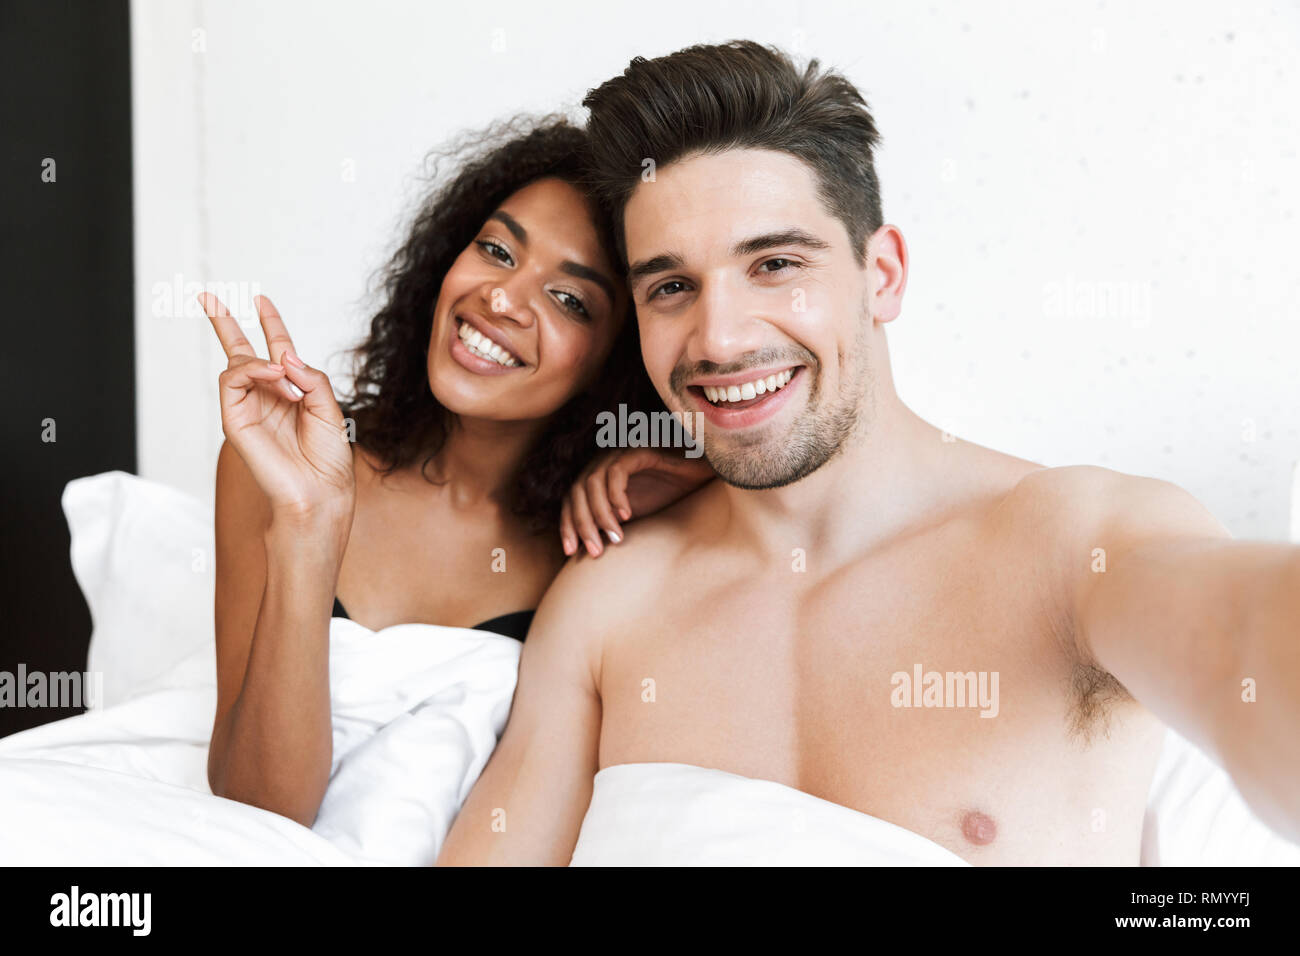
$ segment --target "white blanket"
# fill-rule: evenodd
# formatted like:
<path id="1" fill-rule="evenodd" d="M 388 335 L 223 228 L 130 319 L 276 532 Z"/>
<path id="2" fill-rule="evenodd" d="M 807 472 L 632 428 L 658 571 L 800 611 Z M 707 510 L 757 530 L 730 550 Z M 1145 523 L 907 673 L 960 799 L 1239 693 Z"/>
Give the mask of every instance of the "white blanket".
<path id="1" fill-rule="evenodd" d="M 211 795 L 206 779 L 207 746 L 215 707 L 215 665 L 212 647 L 201 648 L 122 703 L 0 739 L 0 864 L 353 864 L 431 864 L 456 813 L 493 749 L 506 720 L 516 678 L 520 644 L 511 638 L 469 629 L 406 624 L 375 633 L 349 620 L 332 621 L 330 657 L 334 752 L 332 774 L 325 799 L 311 831 L 281 816 Z"/>
<path id="2" fill-rule="evenodd" d="M 592 799 L 570 864 L 577 866 L 767 866 L 967 866 L 965 859 L 916 832 L 778 783 L 679 762 L 617 764 L 604 768 L 595 777 Z M 1140 859 L 1143 866 L 1300 865 L 1300 848 L 1276 836 L 1248 810 L 1224 773 L 1173 732 L 1167 736 L 1150 794 Z"/>
<path id="3" fill-rule="evenodd" d="M 595 777 L 591 802 L 570 864 L 577 866 L 662 865 L 677 866 L 809 866 L 969 866 L 960 856 L 912 831 L 778 783 L 680 763 L 633 763 L 605 767 Z"/>

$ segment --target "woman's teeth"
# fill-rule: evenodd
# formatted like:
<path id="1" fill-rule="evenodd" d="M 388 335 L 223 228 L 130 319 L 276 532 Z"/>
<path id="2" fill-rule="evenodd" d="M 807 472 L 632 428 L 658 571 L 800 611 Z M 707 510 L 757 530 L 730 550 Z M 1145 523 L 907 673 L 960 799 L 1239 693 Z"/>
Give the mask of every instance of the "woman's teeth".
<path id="1" fill-rule="evenodd" d="M 734 402 L 753 399 L 769 392 L 774 392 L 784 387 L 794 375 L 794 369 L 787 370 L 737 386 L 718 387 L 706 386 L 702 388 L 706 398 L 713 403 Z"/>
<path id="2" fill-rule="evenodd" d="M 459 325 L 458 332 L 459 337 L 469 351 L 478 356 L 495 362 L 506 367 L 516 367 L 521 364 L 509 353 L 483 335 L 466 322 L 462 320 Z"/>

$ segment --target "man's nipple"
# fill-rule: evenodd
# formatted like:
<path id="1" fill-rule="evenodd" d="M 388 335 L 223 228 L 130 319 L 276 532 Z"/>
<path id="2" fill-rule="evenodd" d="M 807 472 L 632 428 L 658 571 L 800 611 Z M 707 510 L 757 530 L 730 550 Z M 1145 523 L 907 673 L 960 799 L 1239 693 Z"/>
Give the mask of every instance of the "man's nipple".
<path id="1" fill-rule="evenodd" d="M 981 812 L 972 810 L 967 812 L 962 819 L 961 827 L 963 835 L 970 843 L 982 846 L 992 843 L 996 839 L 997 827 L 993 818 Z"/>

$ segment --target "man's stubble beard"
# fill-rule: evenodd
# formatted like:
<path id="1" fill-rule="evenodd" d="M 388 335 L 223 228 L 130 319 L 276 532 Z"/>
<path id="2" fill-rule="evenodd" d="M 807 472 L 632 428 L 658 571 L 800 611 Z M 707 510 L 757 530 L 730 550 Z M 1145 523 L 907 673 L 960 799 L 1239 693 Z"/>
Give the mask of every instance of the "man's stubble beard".
<path id="1" fill-rule="evenodd" d="M 874 391 L 870 365 L 870 330 L 873 322 L 864 304 L 853 349 L 854 365 L 839 395 L 829 408 L 822 409 L 821 378 L 808 366 L 803 373 L 811 377 L 807 405 L 786 434 L 784 443 L 780 438 L 768 437 L 737 447 L 718 449 L 706 439 L 704 445 L 706 459 L 720 478 L 729 485 L 746 490 L 764 490 L 782 487 L 801 480 L 830 461 L 863 432 L 874 408 Z"/>

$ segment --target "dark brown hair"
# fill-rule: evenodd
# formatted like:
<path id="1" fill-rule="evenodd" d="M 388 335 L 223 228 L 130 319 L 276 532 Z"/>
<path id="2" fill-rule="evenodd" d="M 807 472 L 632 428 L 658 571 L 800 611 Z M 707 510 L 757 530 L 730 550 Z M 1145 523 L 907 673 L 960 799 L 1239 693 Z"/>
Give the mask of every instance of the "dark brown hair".
<path id="1" fill-rule="evenodd" d="M 461 139 L 429 157 L 428 178 L 437 180 L 440 163 L 451 158 L 458 168 L 452 177 L 429 194 L 417 212 L 402 245 L 381 271 L 380 287 L 384 304 L 370 322 L 368 337 L 353 350 L 353 388 L 343 412 L 354 420 L 356 443 L 381 458 L 386 474 L 419 461 L 422 474 L 445 444 L 455 424 L 455 415 L 438 402 L 429 388 L 427 358 L 434 308 L 444 276 L 490 215 L 512 194 L 538 179 L 557 177 L 589 194 L 586 179 L 588 136 L 559 116 L 537 118 L 517 117 Z M 518 471 L 508 507 L 536 532 L 556 524 L 563 495 L 596 450 L 597 412 L 617 409 L 619 403 L 651 412 L 661 407 L 641 363 L 634 322 L 628 314 L 596 381 L 556 412 Z M 612 248 L 611 225 L 606 211 L 593 198 L 590 204 L 596 227 L 607 248 Z"/>
<path id="2" fill-rule="evenodd" d="M 884 223 L 872 152 L 881 139 L 864 99 L 852 83 L 835 71 L 822 71 L 814 58 L 801 72 L 785 52 L 750 41 L 739 40 L 717 45 L 696 45 L 656 59 L 634 58 L 623 73 L 589 92 L 582 104 L 591 111 L 587 129 L 591 139 L 594 185 L 611 209 L 620 257 L 626 258 L 622 213 L 632 192 L 641 181 L 644 160 L 651 159 L 659 169 L 687 156 L 736 148 L 765 149 L 787 153 L 805 162 L 814 172 L 824 206 L 844 224 L 860 262 L 865 254 L 865 240 Z"/>

